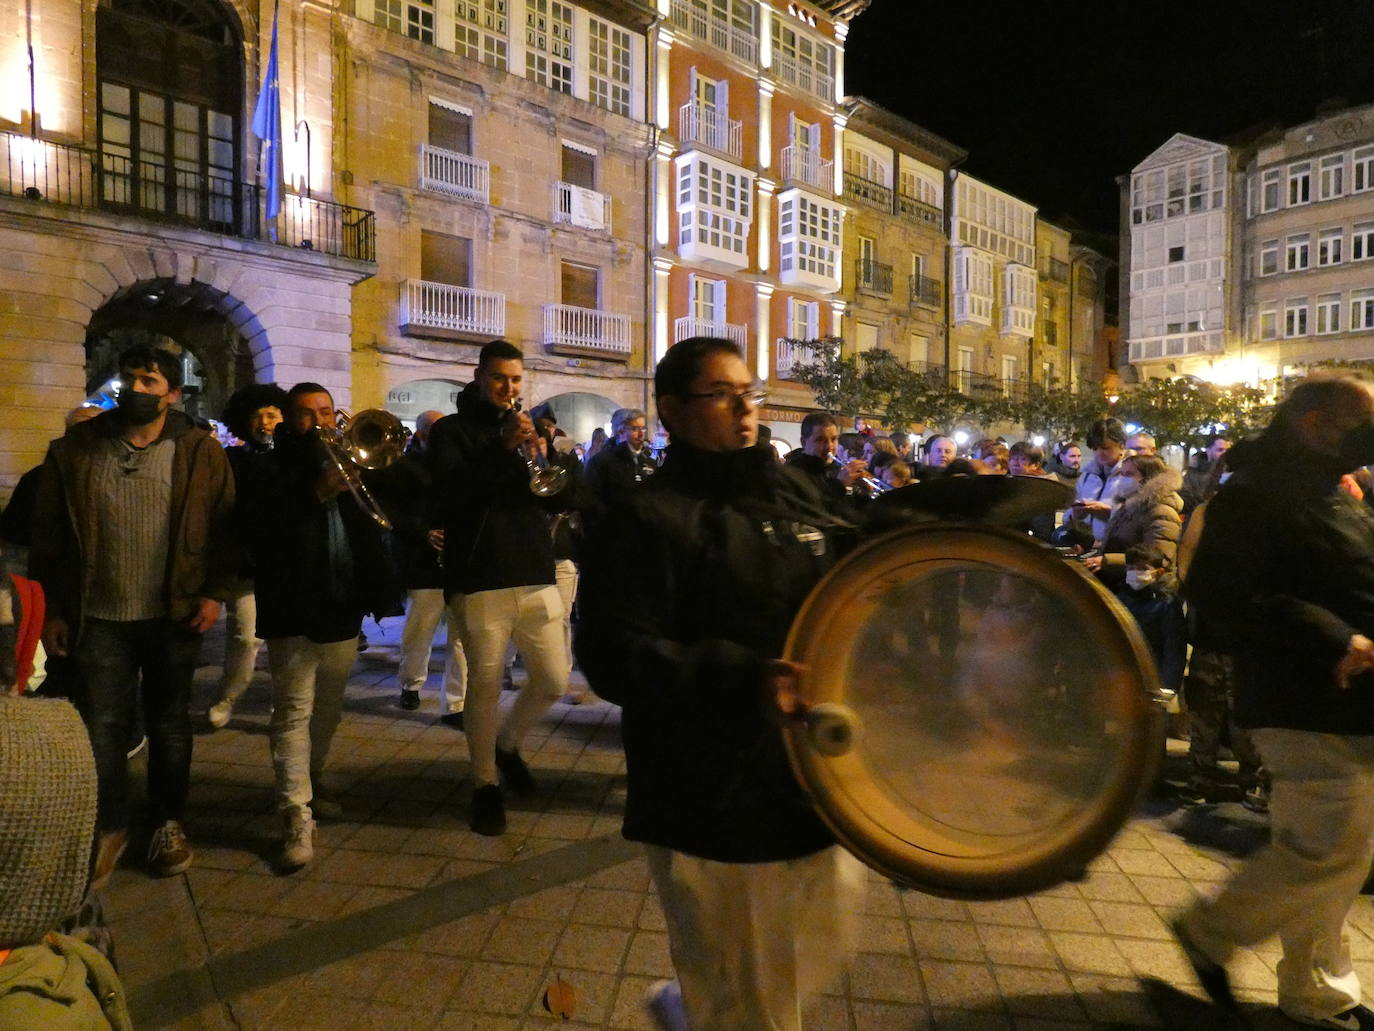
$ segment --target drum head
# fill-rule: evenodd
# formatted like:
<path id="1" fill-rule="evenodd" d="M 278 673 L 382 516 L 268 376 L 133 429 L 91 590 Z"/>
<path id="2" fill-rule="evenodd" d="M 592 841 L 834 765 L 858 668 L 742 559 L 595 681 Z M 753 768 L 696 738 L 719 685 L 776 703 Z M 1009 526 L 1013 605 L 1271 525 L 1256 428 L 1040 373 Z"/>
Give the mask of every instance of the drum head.
<path id="1" fill-rule="evenodd" d="M 1131 615 L 1084 570 L 1023 535 L 985 526 L 930 524 L 893 533 L 868 544 L 837 564 L 811 595 L 792 627 L 785 658 L 805 666 L 799 686 L 808 717 L 784 731 L 793 770 L 840 841 L 872 867 L 900 882 L 937 894 L 990 899 L 1025 894 L 1079 875 L 1119 829 L 1154 778 L 1162 749 L 1164 714 L 1156 699 L 1159 675 Z"/>

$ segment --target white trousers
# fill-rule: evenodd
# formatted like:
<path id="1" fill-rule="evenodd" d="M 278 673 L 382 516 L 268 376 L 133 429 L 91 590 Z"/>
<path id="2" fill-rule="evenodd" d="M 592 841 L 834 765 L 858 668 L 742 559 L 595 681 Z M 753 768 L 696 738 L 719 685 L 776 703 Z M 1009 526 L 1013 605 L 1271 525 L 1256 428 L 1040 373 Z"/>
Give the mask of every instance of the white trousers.
<path id="1" fill-rule="evenodd" d="M 471 758 L 474 783 L 481 786 L 498 782 L 494 750 L 517 751 L 524 737 L 553 702 L 566 692 L 570 665 L 564 633 L 562 596 L 554 585 L 534 585 L 451 596 L 449 607 L 450 624 L 462 626 L 468 657 L 468 687 L 464 725 Z M 507 646 L 512 641 L 519 650 L 530 678 L 522 688 L 498 735 L 500 694 Z"/>
<path id="2" fill-rule="evenodd" d="M 856 952 L 867 879 L 864 865 L 837 845 L 802 859 L 763 863 L 727 863 L 705 860 L 656 846 L 647 846 L 648 864 L 665 914 L 671 954 L 691 1031 L 800 1031 L 802 1007 L 832 984 Z"/>
<path id="3" fill-rule="evenodd" d="M 565 645 L 570 673 L 572 666 L 572 645 L 571 616 L 579 578 L 578 568 L 572 560 L 565 559 L 556 561 L 555 568 L 556 586 L 563 602 L 564 610 L 562 622 L 564 631 Z"/>
<path id="4" fill-rule="evenodd" d="M 1374 844 L 1374 736 L 1348 736 L 1279 729 L 1259 729 L 1252 734 L 1273 780 L 1270 801 L 1271 840 L 1228 882 L 1217 899 L 1197 902 L 1183 917 L 1185 930 L 1198 946 L 1216 962 L 1224 963 L 1236 947 L 1254 945 L 1278 934 L 1284 951 L 1277 970 L 1279 1007 L 1294 1018 L 1325 1019 L 1360 1003 L 1360 983 L 1352 964 L 1344 921 L 1369 872 Z"/>
<path id="5" fill-rule="evenodd" d="M 357 655 L 357 638 L 320 645 L 299 636 L 273 639 L 267 641 L 273 689 L 273 708 L 269 728 L 279 810 L 310 817 L 309 805 L 341 717 L 344 689 Z"/>
<path id="6" fill-rule="evenodd" d="M 225 653 L 219 700 L 235 705 L 252 682 L 258 653 L 264 642 L 256 636 L 256 610 L 255 595 L 251 589 L 233 596 L 227 607 Z"/>
<path id="7" fill-rule="evenodd" d="M 446 611 L 442 588 L 408 590 L 408 608 L 401 638 L 402 656 L 398 671 L 398 679 L 403 690 L 421 690 L 428 679 L 429 665 L 434 636 L 439 623 L 445 617 Z M 442 713 L 461 712 L 464 708 L 467 679 L 467 661 L 462 641 L 461 627 L 449 621 L 446 637 L 444 676 L 440 707 Z"/>

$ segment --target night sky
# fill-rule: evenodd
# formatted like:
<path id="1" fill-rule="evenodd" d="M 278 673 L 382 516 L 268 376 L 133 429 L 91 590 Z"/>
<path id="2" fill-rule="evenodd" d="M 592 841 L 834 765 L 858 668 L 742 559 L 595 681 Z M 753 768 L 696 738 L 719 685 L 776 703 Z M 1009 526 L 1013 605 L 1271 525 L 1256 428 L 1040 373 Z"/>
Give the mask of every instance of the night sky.
<path id="1" fill-rule="evenodd" d="M 1107 233 L 1117 232 L 1117 188 L 1114 181 L 1178 131 L 1222 141 L 1257 127 L 1305 121 L 1328 98 L 1343 97 L 1351 103 L 1374 101 L 1374 0 L 1205 0 L 1144 2 L 1045 0 L 1035 3 L 928 3 L 917 0 L 873 0 L 871 8 L 853 21 L 846 49 L 846 92 L 866 96 L 970 151 L 964 170 L 1038 206 L 1043 217 Z"/>

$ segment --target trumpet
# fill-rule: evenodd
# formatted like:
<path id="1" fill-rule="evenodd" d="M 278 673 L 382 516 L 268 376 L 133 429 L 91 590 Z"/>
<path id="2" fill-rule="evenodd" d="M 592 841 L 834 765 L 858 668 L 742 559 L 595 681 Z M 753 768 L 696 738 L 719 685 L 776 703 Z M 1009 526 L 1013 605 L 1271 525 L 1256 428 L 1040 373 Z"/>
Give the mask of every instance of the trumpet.
<path id="1" fill-rule="evenodd" d="M 398 417 L 383 409 L 368 409 L 351 416 L 339 410 L 336 427 L 316 427 L 315 432 L 328 459 L 339 472 L 358 505 L 381 529 L 390 530 L 393 526 L 381 506 L 362 481 L 361 472 L 384 469 L 402 456 L 405 439 L 404 429 Z"/>
<path id="2" fill-rule="evenodd" d="M 520 453 L 526 464 L 529 474 L 529 488 L 532 493 L 541 497 L 552 496 L 562 491 L 568 484 L 568 472 L 563 466 L 549 466 L 545 460 L 532 456 L 525 442 L 521 442 Z M 521 401 L 517 398 L 511 404 L 506 416 L 517 413 L 521 411 Z"/>
<path id="3" fill-rule="evenodd" d="M 859 477 L 860 481 L 868 487 L 870 494 L 874 496 L 885 493 L 893 489 L 890 485 L 880 479 L 863 473 Z M 832 451 L 827 457 L 827 461 L 834 464 L 838 467 L 843 467 L 845 463 L 841 463 Z"/>

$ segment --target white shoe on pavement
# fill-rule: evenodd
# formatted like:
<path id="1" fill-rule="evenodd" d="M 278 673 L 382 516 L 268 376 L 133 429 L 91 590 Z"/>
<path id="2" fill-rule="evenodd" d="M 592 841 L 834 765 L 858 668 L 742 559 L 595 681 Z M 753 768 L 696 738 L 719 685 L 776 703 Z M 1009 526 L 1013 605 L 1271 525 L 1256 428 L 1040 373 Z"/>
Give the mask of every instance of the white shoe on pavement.
<path id="1" fill-rule="evenodd" d="M 645 1005 L 657 1031 L 690 1031 L 679 983 L 676 979 L 658 981 L 649 987 L 645 996 Z"/>
<path id="2" fill-rule="evenodd" d="M 315 831 L 315 824 L 313 819 L 298 810 L 292 810 L 285 815 L 281 864 L 284 869 L 295 870 L 307 865 L 313 858 L 313 847 Z"/>
<path id="3" fill-rule="evenodd" d="M 223 700 L 211 706 L 207 714 L 208 721 L 212 728 L 221 729 L 226 726 L 231 717 L 233 709 L 233 701 Z"/>

